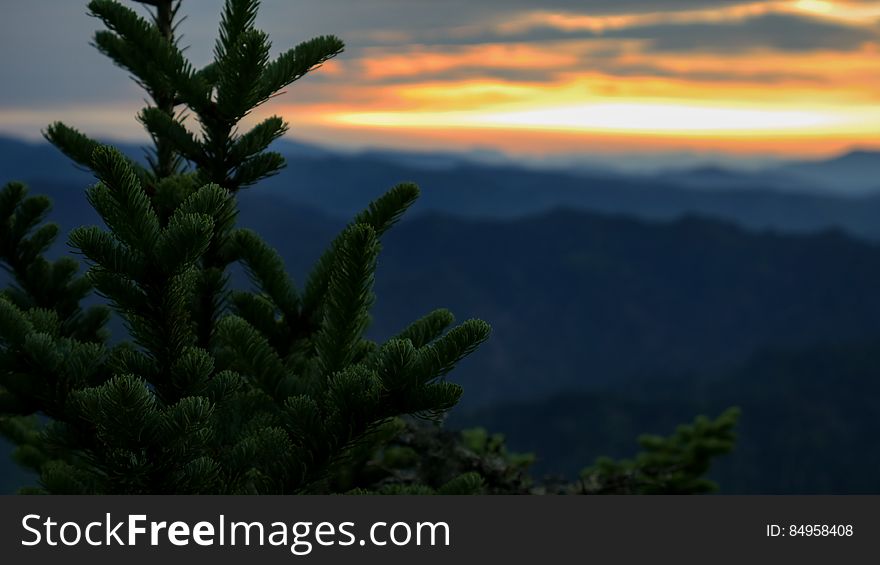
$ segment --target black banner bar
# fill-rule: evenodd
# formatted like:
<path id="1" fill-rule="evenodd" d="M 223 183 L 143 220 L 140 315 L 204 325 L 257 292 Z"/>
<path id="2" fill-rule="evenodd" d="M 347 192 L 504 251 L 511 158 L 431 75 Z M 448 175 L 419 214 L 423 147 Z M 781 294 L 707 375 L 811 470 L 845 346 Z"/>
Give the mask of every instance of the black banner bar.
<path id="1" fill-rule="evenodd" d="M 665 563 L 713 563 L 739 561 L 755 563 L 853 563 L 875 558 L 880 541 L 880 496 L 867 496 L 531 497 L 375 497 L 371 496 L 299 497 L 41 497 L 7 496 L 0 498 L 0 549 L 3 563 L 58 563 L 60 559 L 91 565 L 149 563 L 243 563 L 332 563 L 363 559 L 370 563 L 480 563 L 631 563 L 647 561 Z"/>

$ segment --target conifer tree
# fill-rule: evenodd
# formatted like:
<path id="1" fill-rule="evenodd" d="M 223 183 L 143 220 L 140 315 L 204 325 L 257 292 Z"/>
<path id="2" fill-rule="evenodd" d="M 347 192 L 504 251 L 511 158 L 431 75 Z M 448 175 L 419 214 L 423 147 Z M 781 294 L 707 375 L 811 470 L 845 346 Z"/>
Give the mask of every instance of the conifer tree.
<path id="1" fill-rule="evenodd" d="M 284 158 L 267 148 L 288 126 L 276 115 L 239 134 L 242 119 L 281 90 L 342 51 L 342 41 L 329 35 L 306 41 L 270 60 L 268 37 L 255 26 L 257 0 L 227 0 L 212 63 L 198 71 L 185 59 L 174 35 L 180 2 L 152 0 L 153 22 L 113 0 L 92 0 L 88 9 L 108 28 L 95 34 L 94 44 L 142 85 L 152 101 L 138 116 L 155 143 L 145 168 L 59 121 L 47 128 L 46 137 L 76 162 L 93 170 L 99 182 L 86 193 L 106 226 L 74 229 L 69 241 L 90 263 L 86 279 L 72 279 L 73 264 L 66 260 L 57 266 L 59 291 L 32 287 L 44 251 L 58 231 L 49 224 L 33 231 L 49 207 L 44 198 L 25 198 L 23 187 L 11 184 L 1 193 L 9 228 L 2 241 L 19 288 L 2 300 L 3 402 L 7 412 L 29 415 L 39 412 L 51 418 L 44 430 L 35 431 L 32 420 L 7 421 L 7 432 L 19 445 L 19 459 L 40 471 L 41 490 L 52 493 L 325 492 L 327 473 L 380 424 L 403 414 L 439 415 L 456 404 L 462 389 L 443 377 L 488 336 L 489 327 L 474 319 L 448 330 L 452 317 L 443 310 L 425 316 L 382 345 L 365 340 L 381 237 L 419 195 L 416 185 L 401 184 L 373 203 L 340 234 L 316 266 L 301 293 L 290 280 L 277 253 L 254 232 L 235 228 L 235 193 L 281 170 Z M 78 303 L 92 285 L 123 318 L 131 340 L 110 346 L 101 332 L 106 309 L 81 312 Z M 233 262 L 244 263 L 256 290 L 230 292 L 227 270 Z M 191 112 L 201 129 L 193 134 L 182 117 Z M 449 488 L 480 483 L 466 475 Z"/>
<path id="2" fill-rule="evenodd" d="M 77 276 L 78 262 L 68 257 L 49 262 L 43 255 L 58 237 L 58 227 L 44 222 L 50 207 L 46 197 L 28 196 L 24 185 L 11 183 L 0 191 L 0 260 L 15 281 L 0 297 L 0 430 L 17 445 L 17 461 L 39 473 L 39 485 L 26 493 L 264 493 L 397 492 L 434 493 L 521 492 L 528 459 L 514 460 L 499 447 L 470 447 L 469 463 L 430 473 L 424 464 L 405 481 L 369 473 L 370 462 L 407 453 L 423 459 L 443 435 L 436 427 L 405 447 L 411 416 L 437 418 L 456 404 L 463 390 L 444 377 L 490 335 L 487 323 L 473 319 L 453 327 L 453 314 L 441 309 L 429 313 L 381 345 L 366 339 L 381 239 L 419 195 L 415 184 L 398 184 L 357 215 L 329 246 L 300 290 L 287 274 L 279 254 L 254 232 L 236 227 L 236 194 L 283 169 L 284 157 L 268 148 L 288 129 L 281 117 L 271 116 L 242 133 L 242 120 L 285 88 L 343 51 L 343 43 L 333 35 L 314 38 L 271 58 L 268 36 L 255 27 L 258 0 L 226 0 L 211 64 L 196 70 L 185 57 L 177 36 L 181 0 L 140 0 L 152 11 L 150 20 L 116 0 L 91 0 L 87 9 L 107 27 L 94 35 L 94 46 L 135 78 L 150 100 L 138 116 L 153 142 L 143 166 L 60 121 L 49 125 L 44 136 L 79 165 L 92 170 L 98 181 L 86 194 L 105 227 L 78 227 L 68 241 L 89 264 L 86 275 Z M 703 427 L 703 436 L 717 442 L 674 480 L 653 481 L 654 491 L 700 489 L 707 458 L 730 449 L 729 427 Z M 672 446 L 653 445 L 663 462 L 617 468 L 605 463 L 593 476 L 630 475 L 678 467 L 700 443 L 693 434 Z M 111 309 L 124 320 L 127 338 L 111 342 L 105 329 Z M 243 265 L 253 285 L 248 289 L 231 289 L 228 270 L 235 264 Z M 94 289 L 110 305 L 85 308 L 80 304 Z M 497 473 L 487 463 L 508 465 Z"/>

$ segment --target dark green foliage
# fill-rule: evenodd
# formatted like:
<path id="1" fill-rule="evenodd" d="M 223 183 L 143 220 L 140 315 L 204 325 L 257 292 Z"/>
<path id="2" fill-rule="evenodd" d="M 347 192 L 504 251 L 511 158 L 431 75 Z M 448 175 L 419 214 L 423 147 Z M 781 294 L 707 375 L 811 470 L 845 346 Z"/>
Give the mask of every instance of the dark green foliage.
<path id="1" fill-rule="evenodd" d="M 41 257 L 59 231 L 43 222 L 50 203 L 43 197 L 26 198 L 24 186 L 11 183 L 0 194 L 0 256 L 18 283 L 0 299 L 0 399 L 2 432 L 18 445 L 17 459 L 40 473 L 40 493 L 271 493 L 330 492 L 332 471 L 389 420 L 404 414 L 439 414 L 456 403 L 461 388 L 438 380 L 452 364 L 488 337 L 487 325 L 470 321 L 443 337 L 444 326 L 415 331 L 412 338 L 379 346 L 362 337 L 369 324 L 380 237 L 419 194 L 415 185 L 400 185 L 376 201 L 347 228 L 316 268 L 306 309 L 278 254 L 253 232 L 235 228 L 235 191 L 279 171 L 284 159 L 266 148 L 288 128 L 281 118 L 270 117 L 242 135 L 237 133 L 239 121 L 257 106 L 343 49 L 339 39 L 324 36 L 302 43 L 270 62 L 268 36 L 253 27 L 258 1 L 229 0 L 225 5 L 213 63 L 195 72 L 173 37 L 179 2 L 157 0 L 152 23 L 117 1 L 93 0 L 88 9 L 108 27 L 94 36 L 97 48 L 133 75 L 153 101 L 138 116 L 154 141 L 149 171 L 64 124 L 51 124 L 45 136 L 80 165 L 90 168 L 99 181 L 86 194 L 107 228 L 79 227 L 70 234 L 70 243 L 91 264 L 86 279 L 75 278 L 76 262 L 66 258 L 52 264 Z M 110 347 L 105 342 L 106 308 L 83 312 L 79 305 L 93 287 L 123 317 L 131 339 Z M 244 265 L 256 288 L 252 291 L 228 289 L 228 269 L 235 261 Z M 463 492 L 477 488 L 480 478 L 467 475 L 451 479 L 441 492 Z M 180 116 L 190 111 L 202 127 L 199 135 L 189 132 Z M 400 346 L 406 349 L 406 363 L 389 353 Z M 50 418 L 43 427 L 30 415 L 38 413 Z"/>
<path id="2" fill-rule="evenodd" d="M 459 494 L 527 494 L 533 492 L 534 482 L 527 472 L 534 459 L 532 455 L 507 452 L 502 436 L 488 434 L 484 429 L 476 428 L 460 432 L 451 431 L 434 422 L 409 419 L 401 419 L 393 423 L 393 429 L 386 431 L 386 438 L 375 451 L 366 454 L 358 475 L 347 476 L 343 479 L 358 484 L 360 489 L 384 492 L 390 488 L 404 489 L 422 486 L 437 491 L 448 492 L 449 487 L 458 484 L 461 477 L 480 477 L 479 483 L 463 483 L 468 486 Z"/>
<path id="3" fill-rule="evenodd" d="M 701 415 L 692 424 L 679 426 L 671 436 L 644 435 L 638 439 L 643 450 L 634 459 L 617 461 L 604 457 L 597 460 L 594 466 L 584 470 L 581 475 L 581 487 L 585 493 L 604 494 L 698 494 L 717 490 L 718 485 L 705 477 L 714 458 L 727 453 L 733 449 L 735 438 L 734 430 L 739 416 L 739 409 L 729 409 L 714 420 Z"/>
<path id="4" fill-rule="evenodd" d="M 19 183 L 8 183 L 0 192 L 0 262 L 12 275 L 15 285 L 3 291 L 1 301 L 4 297 L 10 304 L 26 310 L 53 311 L 56 317 L 58 335 L 89 341 L 103 341 L 102 328 L 109 314 L 107 308 L 95 307 L 83 310 L 79 303 L 92 289 L 87 279 L 75 276 L 79 265 L 73 260 L 66 257 L 53 262 L 45 259 L 42 254 L 54 243 L 59 230 L 55 224 L 42 224 L 50 208 L 48 199 L 40 196 L 32 197 L 27 196 L 27 189 Z"/>
<path id="5" fill-rule="evenodd" d="M 322 362 L 321 371 L 331 374 L 354 362 L 360 337 L 369 324 L 369 312 L 373 305 L 374 297 L 372 292 L 373 278 L 379 251 L 379 245 L 375 231 L 369 225 L 356 224 L 343 232 L 341 241 L 334 258 L 334 266 L 323 303 L 324 325 L 315 337 L 315 349 Z"/>
<path id="6" fill-rule="evenodd" d="M 376 200 L 365 210 L 356 216 L 349 228 L 359 225 L 369 226 L 378 237 L 384 234 L 415 201 L 419 193 L 418 186 L 408 183 L 398 185 Z M 325 253 L 321 256 L 306 283 L 303 301 L 306 312 L 319 316 L 336 260 L 336 256 L 345 241 L 345 232 L 342 233 L 331 244 Z"/>
<path id="7" fill-rule="evenodd" d="M 355 458 L 355 464 L 337 471 L 334 485 L 342 491 L 347 487 L 358 493 L 410 493 L 414 488 L 433 492 L 448 492 L 456 485 L 467 485 L 460 494 L 697 494 L 717 490 L 717 484 L 705 478 L 712 459 L 730 452 L 735 442 L 734 428 L 738 418 L 738 409 L 729 409 L 713 421 L 701 415 L 692 424 L 682 425 L 670 436 L 644 436 L 639 440 L 642 450 L 632 459 L 617 460 L 601 457 L 593 467 L 583 470 L 580 480 L 571 482 L 550 477 L 535 481 L 529 474 L 537 456 L 529 453 L 515 453 L 508 451 L 503 434 L 489 434 L 484 428 L 471 428 L 456 432 L 445 429 L 435 422 L 422 422 L 411 419 L 400 419 L 388 424 L 374 436 L 375 448 L 362 450 Z M 466 477 L 480 478 L 479 482 L 460 482 Z"/>

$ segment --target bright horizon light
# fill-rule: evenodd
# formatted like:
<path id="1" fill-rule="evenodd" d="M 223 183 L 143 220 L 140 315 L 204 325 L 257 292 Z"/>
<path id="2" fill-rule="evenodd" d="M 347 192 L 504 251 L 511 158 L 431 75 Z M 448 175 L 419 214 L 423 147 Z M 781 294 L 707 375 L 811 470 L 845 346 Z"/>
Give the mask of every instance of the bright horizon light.
<path id="1" fill-rule="evenodd" d="M 607 103 L 570 107 L 506 113 L 489 113 L 477 121 L 505 126 L 584 130 L 651 132 L 755 131 L 803 128 L 837 123 L 840 119 L 816 112 L 718 108 L 666 104 Z"/>
<path id="2" fill-rule="evenodd" d="M 795 4 L 796 8 L 804 11 L 822 14 L 831 13 L 836 8 L 832 2 L 824 0 L 798 0 Z"/>
<path id="3" fill-rule="evenodd" d="M 332 121 L 350 125 L 397 128 L 446 127 L 503 128 L 640 133 L 735 133 L 750 132 L 755 133 L 837 126 L 847 121 L 843 116 L 816 111 L 779 110 L 713 107 L 692 105 L 648 103 L 597 103 L 580 105 L 509 112 L 359 112 L 339 114 L 332 117 Z"/>

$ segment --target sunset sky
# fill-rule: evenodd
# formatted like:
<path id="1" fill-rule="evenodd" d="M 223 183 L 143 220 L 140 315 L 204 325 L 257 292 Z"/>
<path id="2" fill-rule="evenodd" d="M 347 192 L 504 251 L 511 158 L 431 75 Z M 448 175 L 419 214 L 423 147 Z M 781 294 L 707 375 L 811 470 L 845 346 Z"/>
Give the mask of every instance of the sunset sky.
<path id="1" fill-rule="evenodd" d="M 880 147 L 880 1 L 790 0 L 756 2 L 707 0 L 265 0 L 258 24 L 272 36 L 276 52 L 314 35 L 333 32 L 347 42 L 347 52 L 260 109 L 253 120 L 275 112 L 291 122 L 291 138 L 337 146 L 469 150 L 477 148 L 527 155 L 630 153 L 722 153 L 738 155 L 821 156 L 856 147 Z M 85 14 L 85 0 L 37 0 L 6 4 L 0 24 L 4 56 L 0 62 L 4 86 L 0 91 L 0 133 L 34 139 L 51 120 L 60 119 L 94 135 L 122 139 L 144 138 L 132 115 L 143 104 L 143 95 L 122 70 L 112 66 L 87 43 L 99 23 Z M 185 0 L 184 45 L 197 67 L 209 62 L 222 0 Z"/>

